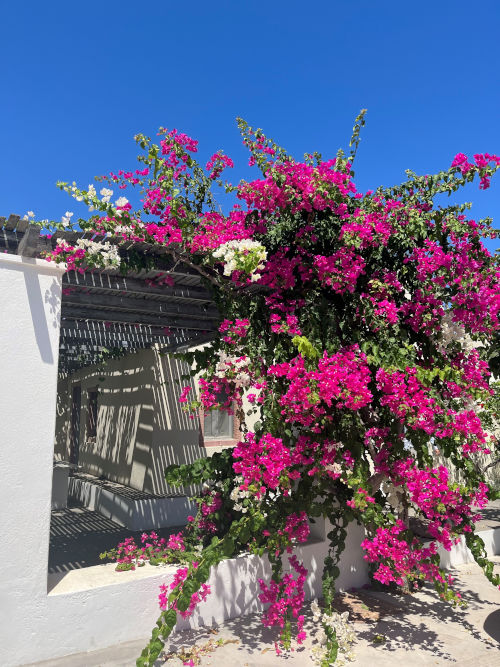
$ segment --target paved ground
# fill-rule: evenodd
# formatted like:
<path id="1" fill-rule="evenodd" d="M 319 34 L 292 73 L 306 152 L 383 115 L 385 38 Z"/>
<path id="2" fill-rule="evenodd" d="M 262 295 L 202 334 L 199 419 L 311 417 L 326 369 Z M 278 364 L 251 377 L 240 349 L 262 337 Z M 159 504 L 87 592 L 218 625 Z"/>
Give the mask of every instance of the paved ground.
<path id="1" fill-rule="evenodd" d="M 480 521 L 476 523 L 476 531 L 486 530 L 487 529 L 497 527 L 500 525 L 500 499 L 490 502 L 485 508 L 480 511 L 482 517 Z"/>
<path id="2" fill-rule="evenodd" d="M 132 536 L 140 543 L 140 537 L 143 531 L 134 532 L 104 517 L 100 514 L 78 505 L 74 504 L 65 509 L 53 511 L 51 517 L 49 560 L 48 573 L 67 571 L 97 565 L 103 562 L 99 558 L 99 554 L 115 547 L 126 538 Z M 156 531 L 161 537 L 166 537 L 172 533 L 179 531 L 182 527 L 160 529 Z"/>
<path id="3" fill-rule="evenodd" d="M 356 660 L 349 665 L 356 667 L 396 666 L 401 667 L 444 665 L 460 667 L 500 667 L 500 591 L 489 584 L 476 565 L 463 565 L 452 573 L 458 577 L 457 587 L 468 604 L 467 610 L 455 609 L 437 600 L 430 590 L 424 590 L 414 595 L 403 596 L 373 591 L 363 591 L 357 607 L 351 602 L 356 619 L 354 623 L 358 641 L 355 647 Z M 216 630 L 188 631 L 176 634 L 166 648 L 169 653 L 179 652 L 182 648 L 191 650 L 193 646 L 203 647 L 212 642 L 227 642 L 201 658 L 201 666 L 207 667 L 312 667 L 309 649 L 311 640 L 307 640 L 305 646 L 287 656 L 277 657 L 272 648 L 273 634 L 261 626 L 259 614 L 222 623 Z M 102 651 L 40 663 L 37 667 L 133 667 L 144 642 L 133 642 Z M 181 667 L 182 663 L 176 656 L 156 663 L 170 667 Z M 495 557 L 496 571 L 500 573 L 500 557 Z M 315 631 L 309 620 L 308 631 Z"/>

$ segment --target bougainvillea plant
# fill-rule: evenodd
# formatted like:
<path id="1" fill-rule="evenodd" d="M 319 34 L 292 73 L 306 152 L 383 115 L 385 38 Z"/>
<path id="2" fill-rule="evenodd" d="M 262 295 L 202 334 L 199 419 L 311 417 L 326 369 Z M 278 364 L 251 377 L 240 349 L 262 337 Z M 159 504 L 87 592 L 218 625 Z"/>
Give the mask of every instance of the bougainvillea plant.
<path id="1" fill-rule="evenodd" d="M 330 523 L 330 551 L 324 563 L 322 620 L 326 641 L 317 661 L 323 666 L 335 663 L 339 645 L 333 598 L 348 526 L 354 520 L 367 529 L 362 546 L 376 579 L 383 584 L 411 586 L 430 581 L 443 598 L 458 601 L 449 577 L 439 568 L 438 546 L 449 550 L 461 534 L 488 578 L 499 586 L 481 540 L 474 532 L 479 510 L 496 495 L 487 485 L 478 459 L 498 448 L 492 355 L 499 324 L 500 293 L 498 265 L 481 240 L 495 235 L 489 219 L 476 221 L 466 216 L 469 205 L 441 205 L 434 200 L 476 180 L 485 190 L 500 161 L 494 154 L 456 155 L 447 169 L 435 175 L 418 176 L 410 171 L 402 185 L 362 193 L 354 185 L 353 162 L 365 113 L 356 122 L 349 152 L 325 160 L 317 152 L 297 161 L 262 133 L 239 120 L 239 129 L 259 177 L 233 185 L 221 180 L 222 172 L 234 163 L 220 150 L 202 168 L 195 159 L 197 142 L 176 130 L 160 129 L 158 144 L 138 134 L 140 168 L 99 178 L 105 185 L 99 192 L 60 182 L 59 186 L 90 207 L 91 216 L 77 221 L 72 228 L 115 236 L 114 242 L 60 243 L 49 259 L 66 262 L 70 268 L 117 266 L 127 270 L 127 257 L 116 240 L 146 242 L 163 248 L 166 254 L 201 274 L 221 313 L 220 332 L 206 348 L 186 356 L 200 376 L 198 397 L 191 396 L 187 386 L 179 397 L 187 409 L 237 409 L 243 428 L 239 445 L 205 460 L 167 470 L 168 481 L 176 484 L 207 483 L 207 497 L 194 521 L 204 534 L 198 558 L 180 568 L 173 582 L 161 590 L 159 621 L 137 665 L 153 665 L 180 615 L 185 616 L 210 593 L 207 584 L 212 567 L 242 550 L 267 555 L 273 568 L 271 581 L 261 581 L 261 600 L 268 604 L 263 623 L 279 628 L 278 648 L 289 647 L 294 632 L 299 643 L 304 638 L 302 607 L 307 572 L 292 548 L 308 539 L 310 521 L 324 516 Z M 226 214 L 221 213 L 212 192 L 218 185 L 239 202 Z M 423 540 L 411 531 L 411 516 L 425 520 L 431 540 Z M 245 425 L 245 411 L 257 419 L 251 432 Z M 67 214 L 56 228 L 72 227 Z M 133 208 L 134 193 L 140 191 L 140 207 Z M 436 449 L 447 465 L 435 465 Z"/>

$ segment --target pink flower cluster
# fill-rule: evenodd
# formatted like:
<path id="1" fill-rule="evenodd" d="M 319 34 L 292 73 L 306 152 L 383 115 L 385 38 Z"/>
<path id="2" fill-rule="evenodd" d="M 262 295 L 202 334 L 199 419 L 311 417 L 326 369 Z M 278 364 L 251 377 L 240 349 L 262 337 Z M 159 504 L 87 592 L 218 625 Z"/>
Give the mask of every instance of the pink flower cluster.
<path id="1" fill-rule="evenodd" d="M 350 507 L 354 509 L 359 509 L 363 511 L 366 508 L 367 504 L 373 504 L 377 501 L 364 489 L 359 487 L 351 500 L 346 501 L 346 504 Z"/>
<path id="2" fill-rule="evenodd" d="M 500 164 L 500 158 L 495 155 L 491 155 L 487 153 L 474 155 L 475 165 L 469 162 L 467 156 L 459 152 L 455 157 L 450 167 L 460 169 L 463 176 L 475 168 L 483 172 L 492 162 L 497 165 Z M 480 189 L 487 189 L 490 185 L 490 176 L 486 173 L 482 173 L 480 181 Z"/>
<path id="3" fill-rule="evenodd" d="M 400 202 L 383 202 L 379 199 L 375 199 L 379 206 L 379 210 L 368 213 L 357 208 L 350 217 L 345 204 L 340 204 L 334 212 L 343 220 L 346 220 L 340 231 L 339 240 L 346 242 L 356 241 L 362 250 L 367 248 L 381 245 L 386 246 L 390 238 L 394 232 L 394 227 L 399 221 L 394 217 L 402 206 Z"/>
<path id="4" fill-rule="evenodd" d="M 241 338 L 246 338 L 250 324 L 249 320 L 245 318 L 246 319 L 237 319 L 233 321 L 226 319 L 223 321 L 219 327 L 219 332 L 223 334 L 223 340 L 227 343 L 235 345 L 241 342 Z"/>
<path id="5" fill-rule="evenodd" d="M 303 510 L 300 514 L 294 513 L 290 514 L 286 519 L 284 528 L 278 530 L 278 535 L 286 535 L 290 545 L 295 541 L 299 543 L 306 543 L 310 534 L 310 529 L 308 517 L 306 513 Z M 292 552 L 291 546 L 287 546 L 287 550 L 290 554 Z"/>
<path id="6" fill-rule="evenodd" d="M 211 249 L 215 249 L 227 242 L 235 240 L 242 240 L 251 238 L 252 234 L 252 227 L 246 223 L 244 212 L 234 208 L 226 217 L 221 214 L 216 212 L 205 212 L 198 220 L 192 238 L 188 243 L 192 252 L 205 252 Z"/>
<path id="7" fill-rule="evenodd" d="M 170 593 L 177 587 L 181 595 L 183 586 L 189 572 L 189 567 L 182 567 L 177 570 L 172 581 L 169 585 L 160 585 L 159 603 L 160 609 L 163 610 L 170 608 L 175 610 L 184 618 L 191 616 L 198 604 L 205 601 L 212 590 L 209 585 L 204 583 L 197 592 L 193 593 L 188 608 L 184 611 L 180 611 L 177 607 L 177 602 L 174 600 L 170 605 L 168 600 Z M 191 566 L 196 570 L 198 566 L 198 562 L 193 562 Z"/>
<path id="8" fill-rule="evenodd" d="M 210 172 L 209 177 L 211 180 L 218 178 L 222 172 L 226 167 L 232 168 L 234 165 L 233 160 L 227 156 L 220 150 L 212 155 L 206 165 L 206 170 Z"/>
<path id="9" fill-rule="evenodd" d="M 282 392 L 279 400 L 283 408 L 282 413 L 287 421 L 310 427 L 313 432 L 320 432 L 319 419 L 332 420 L 331 407 L 356 410 L 368 404 L 373 397 L 368 387 L 371 378 L 365 355 L 354 345 L 330 355 L 324 352 L 315 369 L 309 371 L 301 354 L 290 361 L 272 366 L 268 369 L 268 375 L 289 380 L 287 391 Z"/>
<path id="10" fill-rule="evenodd" d="M 472 506 L 483 507 L 487 502 L 488 485 L 481 483 L 477 491 L 470 493 L 462 491 L 459 485 L 451 485 L 449 479 L 449 470 L 443 466 L 433 469 L 427 468 L 419 469 L 413 459 L 409 458 L 403 461 L 398 461 L 393 464 L 393 480 L 396 485 L 404 486 L 414 504 L 430 522 L 428 528 L 428 532 L 449 551 L 457 540 L 457 535 L 471 530 L 470 524 L 478 520 L 480 516 L 473 511 Z"/>
<path id="11" fill-rule="evenodd" d="M 164 538 L 159 538 L 157 532 L 153 531 L 149 534 L 144 532 L 141 537 L 141 546 L 137 545 L 133 537 L 127 538 L 107 555 L 114 558 L 118 565 L 124 565 L 131 566 L 125 569 L 134 570 L 136 566 L 143 564 L 152 558 L 161 559 L 167 557 L 176 551 L 185 551 L 185 547 L 182 533 L 172 534 L 168 539 Z"/>
<path id="12" fill-rule="evenodd" d="M 66 263 L 68 271 L 77 271 L 82 274 L 85 272 L 81 265 L 86 253 L 84 248 L 78 248 L 70 245 L 64 241 L 61 241 L 52 251 L 47 257 L 47 261 L 64 262 Z"/>
<path id="13" fill-rule="evenodd" d="M 382 368 L 376 372 L 377 387 L 381 392 L 380 404 L 389 408 L 392 413 L 414 430 L 421 429 L 426 433 L 440 439 L 460 437 L 462 452 L 465 456 L 478 451 L 489 452 L 486 446 L 487 436 L 482 426 L 481 421 L 477 414 L 471 410 L 458 411 L 441 406 L 433 396 L 431 389 L 422 385 L 417 378 L 418 369 L 407 367 L 404 372 L 398 371 L 389 372 Z"/>
<path id="14" fill-rule="evenodd" d="M 256 495 L 260 496 L 268 489 L 276 489 L 281 486 L 282 481 L 286 481 L 283 491 L 288 495 L 288 474 L 286 480 L 282 478 L 285 470 L 292 465 L 293 457 L 290 449 L 285 446 L 281 438 L 277 438 L 268 433 L 263 435 L 261 439 L 257 440 L 254 433 L 250 432 L 246 434 L 245 439 L 236 446 L 233 451 L 234 462 L 233 467 L 236 473 L 242 475 L 244 479 L 243 489 L 247 489 L 252 484 L 256 489 Z"/>
<path id="15" fill-rule="evenodd" d="M 193 389 L 189 386 L 185 386 L 182 390 L 182 391 L 178 399 L 179 403 L 186 403 L 188 400 L 188 395 L 191 391 Z"/>
<path id="16" fill-rule="evenodd" d="M 269 585 L 260 578 L 258 582 L 262 592 L 259 595 L 260 602 L 270 605 L 264 615 L 263 620 L 264 625 L 268 627 L 277 626 L 283 630 L 289 615 L 297 621 L 297 641 L 300 645 L 307 635 L 303 630 L 304 618 L 300 613 L 305 599 L 304 585 L 307 575 L 307 570 L 298 560 L 296 556 L 292 555 L 288 558 L 291 566 L 297 575 L 297 579 L 291 574 L 285 574 L 280 581 L 271 580 Z"/>
<path id="17" fill-rule="evenodd" d="M 364 540 L 360 545 L 366 552 L 364 559 L 372 563 L 379 563 L 374 575 L 375 579 L 386 585 L 392 582 L 402 586 L 406 580 L 413 580 L 423 578 L 429 581 L 436 581 L 444 583 L 444 579 L 438 567 L 430 560 L 437 552 L 436 542 L 431 542 L 429 546 L 425 547 L 415 538 L 409 543 L 402 534 L 407 529 L 402 521 L 397 521 L 395 525 L 388 527 L 378 527 L 373 538 Z"/>
<path id="18" fill-rule="evenodd" d="M 319 211 L 335 208 L 338 192 L 345 197 L 356 192 L 355 187 L 346 171 L 335 171 L 336 158 L 314 166 L 304 163 L 297 163 L 290 161 L 276 164 L 266 172 L 265 179 L 244 183 L 238 187 L 238 197 L 245 201 L 249 209 L 253 209 L 266 213 L 275 213 L 280 209 L 289 208 L 292 213 L 300 211 Z"/>
<path id="19" fill-rule="evenodd" d="M 321 282 L 330 287 L 336 292 L 340 294 L 347 292 L 353 293 L 356 287 L 356 283 L 360 275 L 364 273 L 365 261 L 361 255 L 357 254 L 353 248 L 348 247 L 343 247 L 331 256 L 327 257 L 319 255 L 314 257 L 314 265 Z"/>
<path id="20" fill-rule="evenodd" d="M 206 517 L 214 513 L 222 507 L 222 499 L 220 493 L 215 493 L 207 496 L 203 503 L 201 505 L 201 512 L 203 517 Z"/>
<path id="21" fill-rule="evenodd" d="M 282 321 L 282 317 L 276 313 L 272 313 L 270 316 L 271 327 L 271 331 L 275 333 L 285 333 L 291 336 L 301 335 L 301 330 L 298 325 L 298 319 L 296 315 L 286 315 L 285 320 L 286 321 Z"/>

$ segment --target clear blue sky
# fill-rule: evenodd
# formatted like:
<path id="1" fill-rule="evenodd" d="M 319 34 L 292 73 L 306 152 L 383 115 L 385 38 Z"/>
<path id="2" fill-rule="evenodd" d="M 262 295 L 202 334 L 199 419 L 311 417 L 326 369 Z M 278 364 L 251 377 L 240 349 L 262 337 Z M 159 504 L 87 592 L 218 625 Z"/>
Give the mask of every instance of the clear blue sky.
<path id="1" fill-rule="evenodd" d="M 241 164 L 232 177 L 248 176 L 247 161 L 234 121 L 237 114 L 263 129 L 296 156 L 315 149 L 328 156 L 347 143 L 355 116 L 363 106 L 369 109 L 356 169 L 359 190 L 400 182 L 407 167 L 426 174 L 449 166 L 455 153 L 500 152 L 500 2 L 496 0 L 422 0 L 412 3 L 397 0 L 331 0 L 303 2 L 288 0 L 205 2 L 135 1 L 51 2 L 1 3 L 2 46 L 0 128 L 0 216 L 34 210 L 38 218 L 59 218 L 68 208 L 78 213 L 77 204 L 54 186 L 58 179 L 78 182 L 85 187 L 94 175 L 135 165 L 133 136 L 138 130 L 153 135 L 159 125 L 181 129 L 200 141 L 200 156 L 204 159 L 220 147 Z M 500 176 L 485 194 L 473 187 L 462 197 L 474 201 L 474 217 L 492 215 L 500 226 Z"/>

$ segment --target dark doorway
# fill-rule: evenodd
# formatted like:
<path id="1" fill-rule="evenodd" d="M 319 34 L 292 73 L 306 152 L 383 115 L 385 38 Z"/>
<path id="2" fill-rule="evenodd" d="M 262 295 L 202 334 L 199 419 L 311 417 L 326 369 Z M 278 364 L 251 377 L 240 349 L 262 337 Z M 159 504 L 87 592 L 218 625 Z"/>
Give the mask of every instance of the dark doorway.
<path id="1" fill-rule="evenodd" d="M 81 385 L 74 385 L 72 391 L 71 425 L 70 442 L 70 463 L 77 465 L 79 456 L 80 423 L 81 405 Z"/>

